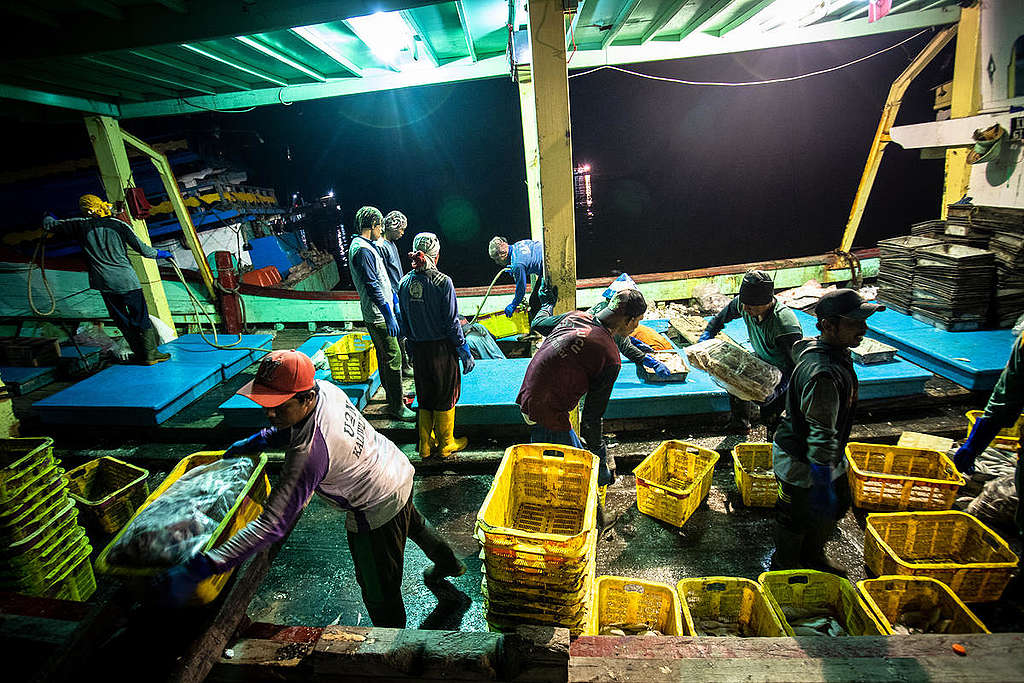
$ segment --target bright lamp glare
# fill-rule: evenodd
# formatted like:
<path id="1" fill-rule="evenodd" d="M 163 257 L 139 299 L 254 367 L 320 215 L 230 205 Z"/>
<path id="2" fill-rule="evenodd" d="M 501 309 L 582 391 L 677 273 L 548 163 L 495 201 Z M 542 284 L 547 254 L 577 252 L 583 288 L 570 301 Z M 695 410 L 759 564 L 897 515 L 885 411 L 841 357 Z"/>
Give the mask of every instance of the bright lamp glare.
<path id="1" fill-rule="evenodd" d="M 350 27 L 378 58 L 389 64 L 395 64 L 399 54 L 402 50 L 408 49 L 412 42 L 413 37 L 407 25 L 398 12 L 380 12 L 367 16 L 351 18 L 347 20 Z"/>

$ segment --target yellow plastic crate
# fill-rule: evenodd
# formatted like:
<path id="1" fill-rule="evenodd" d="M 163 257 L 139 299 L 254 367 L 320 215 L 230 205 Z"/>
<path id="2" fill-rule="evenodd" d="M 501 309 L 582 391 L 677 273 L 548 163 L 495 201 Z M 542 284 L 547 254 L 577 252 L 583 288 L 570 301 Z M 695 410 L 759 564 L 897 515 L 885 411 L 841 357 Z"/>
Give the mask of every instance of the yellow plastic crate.
<path id="1" fill-rule="evenodd" d="M 880 513 L 867 515 L 864 550 L 865 563 L 875 576 L 888 575 L 923 576 L 936 579 L 948 585 L 961 600 L 968 603 L 999 600 L 1017 565 L 1018 559 L 1003 539 L 971 515 L 957 511 L 940 512 Z"/>
<path id="2" fill-rule="evenodd" d="M 517 335 L 527 334 L 530 330 L 528 311 L 520 306 L 513 314 L 511 318 L 505 316 L 504 312 L 500 312 L 483 315 L 476 318 L 475 322 L 480 323 L 497 339 Z"/>
<path id="3" fill-rule="evenodd" d="M 53 440 L 47 436 L 37 438 L 10 438 L 0 439 L 0 504 L 5 506 L 14 503 L 13 499 L 25 490 L 27 486 L 36 480 L 40 474 L 55 463 L 52 455 Z"/>
<path id="4" fill-rule="evenodd" d="M 14 578 L 6 578 L 0 581 L 0 591 L 11 591 L 36 596 L 44 595 L 66 572 L 70 568 L 74 566 L 83 558 L 88 559 L 92 549 L 84 535 L 84 530 L 78 527 L 81 536 L 63 552 L 55 556 L 42 567 L 30 574 Z"/>
<path id="5" fill-rule="evenodd" d="M 787 619 L 786 612 L 790 609 L 820 610 L 829 612 L 851 636 L 884 635 L 888 633 L 848 580 L 831 574 L 812 570 L 768 571 L 761 574 L 758 581 L 764 589 L 766 597 L 779 619 L 787 635 L 794 636 L 793 630 Z"/>
<path id="6" fill-rule="evenodd" d="M 64 477 L 68 481 L 70 497 L 78 503 L 83 514 L 83 521 L 89 526 L 107 534 L 115 533 L 128 521 L 149 495 L 147 480 L 149 474 L 148 470 L 109 456 L 105 456 L 86 463 L 67 472 Z"/>
<path id="7" fill-rule="evenodd" d="M 0 553 L 0 574 L 10 569 L 21 571 L 30 566 L 41 564 L 46 556 L 61 540 L 66 538 L 71 531 L 79 529 L 77 522 L 78 513 L 73 501 L 68 500 L 65 506 L 54 514 L 48 516 L 49 521 L 30 536 L 5 546 Z"/>
<path id="8" fill-rule="evenodd" d="M 28 502 L 16 507 L 0 512 L 0 542 L 11 543 L 28 538 L 50 522 L 52 513 L 62 510 L 69 501 L 66 483 L 63 479 L 64 470 L 56 466 L 52 466 L 38 481 L 27 495 Z"/>
<path id="9" fill-rule="evenodd" d="M 849 482 L 853 505 L 858 508 L 872 510 L 946 510 L 951 509 L 961 486 L 967 482 L 945 454 L 935 451 L 894 446 L 851 442 L 846 445 L 846 455 L 850 468 Z"/>
<path id="10" fill-rule="evenodd" d="M 908 612 L 940 609 L 940 619 L 950 619 L 952 623 L 946 632 L 950 634 L 991 633 L 971 610 L 942 582 L 926 577 L 883 576 L 876 579 L 862 580 L 857 585 L 866 602 L 876 615 L 880 623 L 889 635 L 893 633 L 893 624 L 898 622 L 901 615 Z"/>
<path id="11" fill-rule="evenodd" d="M 652 630 L 656 630 L 666 635 L 676 636 L 693 635 L 684 629 L 678 597 L 672 586 L 666 584 L 616 576 L 601 576 L 596 581 L 585 635 L 599 635 L 602 628 L 614 623 L 645 624 Z"/>
<path id="12" fill-rule="evenodd" d="M 703 619 L 746 625 L 757 637 L 782 637 L 786 633 L 777 615 L 770 605 L 761 586 L 757 583 L 748 579 L 736 577 L 704 577 L 679 580 L 676 588 L 686 629 L 695 636 L 700 636 L 695 624 Z"/>
<path id="13" fill-rule="evenodd" d="M 739 443 L 731 450 L 734 470 L 734 480 L 739 491 L 744 505 L 750 507 L 774 507 L 778 497 L 778 483 L 773 471 L 772 443 Z M 756 474 L 752 471 L 758 468 L 766 469 L 769 474 Z"/>
<path id="14" fill-rule="evenodd" d="M 598 458 L 588 451 L 554 444 L 520 444 L 507 449 L 488 493 L 478 513 L 477 524 L 485 549 L 500 548 L 534 555 L 579 558 L 584 554 L 596 523 Z"/>
<path id="15" fill-rule="evenodd" d="M 329 364 L 331 375 L 333 380 L 340 383 L 358 383 L 365 382 L 378 368 L 376 355 L 369 333 L 350 333 L 323 349 Z"/>
<path id="16" fill-rule="evenodd" d="M 1020 435 L 1022 426 L 1024 426 L 1024 414 L 1022 414 L 1013 425 L 1000 431 L 991 443 L 992 446 L 1005 449 L 1016 450 L 1020 447 Z M 969 435 L 975 424 L 976 420 L 984 414 L 984 410 L 972 410 L 965 413 L 968 421 L 967 435 Z"/>
<path id="17" fill-rule="evenodd" d="M 236 500 L 207 542 L 199 551 L 204 552 L 225 542 L 261 514 L 270 492 L 270 483 L 265 471 L 268 456 L 261 454 L 250 456 L 255 464 L 252 474 Z M 128 525 L 126 524 L 102 551 L 96 561 L 96 572 L 136 581 L 142 585 L 147 584 L 152 578 L 167 570 L 167 566 L 153 567 L 139 567 L 118 565 L 108 561 L 108 556 L 123 534 Z M 193 468 L 213 462 L 222 458 L 224 451 L 208 451 L 195 453 L 182 459 L 135 513 L 133 519 L 162 494 L 185 473 Z M 205 604 L 215 599 L 230 578 L 234 569 L 211 576 L 199 584 L 190 604 Z"/>
<path id="18" fill-rule="evenodd" d="M 96 589 L 96 580 L 92 565 L 87 554 L 77 559 L 61 573 L 50 588 L 45 591 L 44 596 L 55 599 L 78 601 L 86 601 Z"/>
<path id="19" fill-rule="evenodd" d="M 682 441 L 671 440 L 663 442 L 634 469 L 636 484 L 638 509 L 643 513 L 678 527 L 682 526 L 707 496 L 711 486 L 714 466 L 720 456 L 717 452 Z"/>
<path id="20" fill-rule="evenodd" d="M 486 548 L 482 551 L 483 569 L 487 576 L 506 583 L 546 590 L 551 590 L 564 592 L 578 590 L 582 584 L 583 579 L 595 561 L 596 531 L 591 531 L 583 553 L 578 557 L 565 557 L 523 552 L 501 547 Z"/>

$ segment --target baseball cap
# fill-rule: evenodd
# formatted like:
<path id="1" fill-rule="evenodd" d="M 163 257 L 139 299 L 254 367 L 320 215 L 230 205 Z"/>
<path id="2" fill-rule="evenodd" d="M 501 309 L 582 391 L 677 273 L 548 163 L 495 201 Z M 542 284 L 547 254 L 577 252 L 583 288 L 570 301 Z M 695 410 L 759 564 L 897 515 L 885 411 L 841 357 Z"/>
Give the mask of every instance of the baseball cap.
<path id="1" fill-rule="evenodd" d="M 820 319 L 840 317 L 856 320 L 863 320 L 872 314 L 887 309 L 884 305 L 866 301 L 855 290 L 843 288 L 826 293 L 819 300 L 815 309 L 816 316 Z"/>
<path id="2" fill-rule="evenodd" d="M 750 270 L 743 276 L 739 290 L 740 303 L 754 306 L 759 306 L 771 303 L 774 295 L 774 283 L 769 274 L 761 270 Z"/>
<path id="3" fill-rule="evenodd" d="M 236 393 L 247 397 L 264 407 L 270 408 L 277 407 L 292 397 L 295 393 L 312 389 L 315 382 L 315 370 L 311 359 L 303 353 L 293 350 L 277 350 L 264 357 L 259 366 L 255 379 L 239 389 Z"/>

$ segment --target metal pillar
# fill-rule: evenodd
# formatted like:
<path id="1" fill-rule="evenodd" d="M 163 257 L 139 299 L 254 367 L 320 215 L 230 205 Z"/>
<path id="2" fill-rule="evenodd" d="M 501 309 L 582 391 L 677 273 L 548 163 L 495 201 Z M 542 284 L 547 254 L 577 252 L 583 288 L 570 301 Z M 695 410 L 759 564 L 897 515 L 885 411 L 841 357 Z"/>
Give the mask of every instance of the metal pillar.
<path id="1" fill-rule="evenodd" d="M 125 196 L 124 191 L 130 182 L 131 172 L 118 120 L 105 116 L 86 116 L 85 123 L 91 140 L 108 201 L 115 204 L 124 202 Z M 149 312 L 160 319 L 173 329 L 174 324 L 156 261 L 144 258 L 129 249 L 128 256 L 139 278 Z M 145 220 L 137 220 L 128 216 L 131 225 L 138 236 L 146 244 L 150 243 L 148 228 Z"/>
<path id="2" fill-rule="evenodd" d="M 529 32 L 531 51 L 531 77 L 535 100 L 541 214 L 543 222 L 543 242 L 546 272 L 549 279 L 559 290 L 555 314 L 576 309 L 576 273 L 572 159 L 565 38 L 565 25 L 562 0 L 531 0 L 529 7 Z"/>
<path id="3" fill-rule="evenodd" d="M 961 8 L 955 52 L 950 118 L 962 118 L 976 115 L 980 107 L 979 65 L 980 45 L 980 16 L 982 3 L 978 2 L 970 7 Z M 970 147 L 958 147 L 946 150 L 945 163 L 945 175 L 941 211 L 941 218 L 946 219 L 948 204 L 956 202 L 967 193 L 972 167 L 966 162 Z"/>

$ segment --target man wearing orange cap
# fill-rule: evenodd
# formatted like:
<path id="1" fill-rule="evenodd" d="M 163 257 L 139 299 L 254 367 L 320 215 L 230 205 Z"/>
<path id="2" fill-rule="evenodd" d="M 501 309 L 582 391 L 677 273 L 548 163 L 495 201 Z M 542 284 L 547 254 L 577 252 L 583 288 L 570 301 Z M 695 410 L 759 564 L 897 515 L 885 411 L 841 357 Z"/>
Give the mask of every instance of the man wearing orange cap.
<path id="1" fill-rule="evenodd" d="M 121 332 L 135 356 L 135 362 L 142 365 L 152 365 L 169 359 L 171 355 L 158 351 L 159 337 L 151 323 L 139 279 L 127 256 L 126 246 L 147 259 L 172 259 L 171 252 L 156 249 L 139 238 L 131 226 L 117 218 L 111 216 L 110 204 L 91 194 L 85 194 L 79 200 L 80 208 L 85 217 L 62 220 L 47 215 L 42 222 L 46 232 L 59 232 L 76 240 L 87 257 L 90 287 L 98 290 L 114 323 Z"/>
<path id="2" fill-rule="evenodd" d="M 406 616 L 401 589 L 406 539 L 412 539 L 434 564 L 423 573 L 428 587 L 467 571 L 448 544 L 414 506 L 412 496 L 414 469 L 405 455 L 367 422 L 341 389 L 329 382 L 316 380 L 313 362 L 300 351 L 278 350 L 262 359 L 255 379 L 237 392 L 262 405 L 272 426 L 230 446 L 224 456 L 258 452 L 273 446 L 287 447 L 281 475 L 262 514 L 225 543 L 166 572 L 163 583 L 172 602 L 183 601 L 205 577 L 227 570 L 285 537 L 314 493 L 346 512 L 346 528 L 357 579 L 372 623 L 378 627 L 405 628 Z"/>

